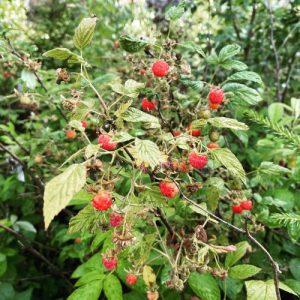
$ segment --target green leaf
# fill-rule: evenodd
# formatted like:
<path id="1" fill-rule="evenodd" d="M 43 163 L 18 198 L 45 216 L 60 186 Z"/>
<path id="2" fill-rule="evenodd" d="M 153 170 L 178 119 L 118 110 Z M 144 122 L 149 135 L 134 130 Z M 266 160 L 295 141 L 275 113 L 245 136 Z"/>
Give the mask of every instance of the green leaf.
<path id="1" fill-rule="evenodd" d="M 277 123 L 281 121 L 283 117 L 284 112 L 284 108 L 282 104 L 283 103 L 272 103 L 268 108 L 268 115 L 271 122 Z"/>
<path id="2" fill-rule="evenodd" d="M 185 11 L 185 7 L 186 5 L 185 1 L 182 1 L 179 5 L 171 7 L 172 8 L 168 9 L 165 15 L 166 20 L 173 21 L 178 20 L 183 15 Z"/>
<path id="3" fill-rule="evenodd" d="M 81 286 L 89 283 L 93 281 L 103 281 L 106 275 L 98 271 L 91 271 L 83 276 L 77 281 L 75 285 L 76 287 L 80 287 Z"/>
<path id="4" fill-rule="evenodd" d="M 136 138 L 135 141 L 135 146 L 129 150 L 135 159 L 138 166 L 139 165 L 144 164 L 144 166 L 148 167 L 149 166 L 152 170 L 158 165 L 161 163 L 166 161 L 167 157 L 163 154 L 155 143 L 149 140 L 143 140 Z"/>
<path id="5" fill-rule="evenodd" d="M 225 263 L 225 267 L 227 268 L 232 266 L 243 257 L 250 248 L 250 246 L 248 242 L 247 241 L 243 241 L 243 242 L 238 243 L 235 245 L 237 249 L 236 250 L 236 251 L 229 253 L 226 256 Z"/>
<path id="6" fill-rule="evenodd" d="M 125 82 L 124 86 L 120 83 L 118 82 L 110 84 L 110 85 L 114 92 L 115 92 L 122 95 L 127 96 L 131 98 L 137 98 L 140 92 L 145 86 L 145 84 L 144 83 L 140 83 L 134 80 L 130 79 Z"/>
<path id="7" fill-rule="evenodd" d="M 202 128 L 207 124 L 208 120 L 204 119 L 197 119 L 199 120 L 195 120 L 190 124 L 192 125 L 192 129 L 197 129 Z"/>
<path id="8" fill-rule="evenodd" d="M 98 300 L 100 296 L 102 289 L 102 280 L 95 280 L 80 287 L 73 292 L 67 299 L 68 300 Z"/>
<path id="9" fill-rule="evenodd" d="M 193 89 L 193 90 L 200 91 L 202 90 L 204 86 L 204 82 L 199 80 L 192 80 L 185 78 L 184 78 L 180 80 L 184 85 Z"/>
<path id="10" fill-rule="evenodd" d="M 216 187 L 212 186 L 207 188 L 206 187 L 205 191 L 207 202 L 208 209 L 211 211 L 215 211 L 218 205 L 220 194 L 219 189 Z"/>
<path id="11" fill-rule="evenodd" d="M 55 48 L 44 53 L 43 56 L 52 58 L 60 60 L 66 60 L 70 63 L 80 63 L 84 62 L 83 58 L 80 56 L 70 51 L 69 49 L 65 48 Z"/>
<path id="12" fill-rule="evenodd" d="M 21 73 L 21 78 L 25 83 L 28 89 L 34 89 L 36 87 L 37 83 L 37 79 L 33 72 L 29 71 L 30 70 L 23 69 Z"/>
<path id="13" fill-rule="evenodd" d="M 208 119 L 208 122 L 213 126 L 219 128 L 229 128 L 239 130 L 248 130 L 249 128 L 247 125 L 234 119 L 222 117 L 214 117 L 216 118 L 212 118 Z"/>
<path id="14" fill-rule="evenodd" d="M 261 78 L 257 73 L 250 71 L 243 71 L 235 73 L 228 77 L 227 81 L 248 81 L 255 82 L 261 85 L 263 85 L 263 82 Z"/>
<path id="15" fill-rule="evenodd" d="M 84 132 L 85 130 L 81 123 L 81 121 L 75 120 L 71 120 L 68 125 L 73 128 L 81 132 Z"/>
<path id="16" fill-rule="evenodd" d="M 294 258 L 292 259 L 291 259 L 289 263 L 289 267 L 290 271 L 294 277 L 296 279 L 300 281 L 300 258 Z"/>
<path id="17" fill-rule="evenodd" d="M 111 274 L 109 275 L 108 275 L 104 282 L 104 286 L 103 287 L 105 295 L 107 298 L 107 300 L 122 300 L 122 289 L 121 284 L 119 280 L 115 275 Z"/>
<path id="18" fill-rule="evenodd" d="M 291 173 L 291 172 L 292 171 L 287 168 L 283 167 L 279 165 L 277 165 L 272 162 L 269 162 L 265 161 L 267 162 L 262 162 L 259 167 L 258 170 L 259 173 L 263 173 L 269 175 L 278 176 L 282 174 L 286 174 Z"/>
<path id="19" fill-rule="evenodd" d="M 242 280 L 251 277 L 255 275 L 261 271 L 261 269 L 255 266 L 246 264 L 242 264 L 242 265 L 233 266 L 233 267 L 229 269 L 229 276 L 232 278 L 236 279 L 240 279 Z"/>
<path id="20" fill-rule="evenodd" d="M 147 42 L 141 39 L 138 39 L 128 35 L 123 35 L 125 36 L 121 36 L 119 40 L 121 47 L 126 51 L 130 53 L 134 53 L 138 52 L 143 49 L 144 49 L 147 44 Z"/>
<path id="21" fill-rule="evenodd" d="M 221 299 L 219 287 L 216 280 L 214 278 L 210 273 L 202 273 L 192 272 L 189 277 L 188 282 L 189 285 L 195 294 L 203 300 L 219 300 Z"/>
<path id="22" fill-rule="evenodd" d="M 245 281 L 247 293 L 247 300 L 272 300 L 277 299 L 276 294 L 274 282 L 273 280 L 263 281 L 257 280 L 254 280 L 250 281 Z M 296 295 L 296 293 L 284 284 L 280 283 L 279 285 L 280 289 L 282 289 L 292 294 Z"/>
<path id="23" fill-rule="evenodd" d="M 289 279 L 285 280 L 285 285 L 289 286 L 292 290 L 298 294 L 299 297 L 300 293 L 300 281 L 292 279 Z"/>
<path id="24" fill-rule="evenodd" d="M 6 256 L 2 253 L 0 253 L 0 276 L 1 276 L 6 272 L 7 268 L 7 261 Z"/>
<path id="25" fill-rule="evenodd" d="M 122 118 L 126 121 L 135 123 L 136 122 L 143 122 L 150 123 L 150 128 L 159 128 L 160 126 L 159 120 L 156 117 L 135 108 L 132 107 L 122 114 Z"/>
<path id="26" fill-rule="evenodd" d="M 235 56 L 240 53 L 241 48 L 240 46 L 236 44 L 231 44 L 233 45 L 228 45 L 222 48 L 219 53 L 219 58 L 220 62 L 223 62 L 234 56 Z"/>
<path id="27" fill-rule="evenodd" d="M 239 178 L 242 182 L 246 182 L 246 175 L 242 165 L 236 157 L 229 149 L 225 148 L 222 148 L 218 149 L 214 149 L 209 152 L 212 154 L 213 159 L 217 161 L 227 169 L 232 176 Z"/>
<path id="28" fill-rule="evenodd" d="M 231 99 L 238 102 L 243 101 L 249 103 L 250 105 L 254 105 L 258 103 L 258 102 L 262 100 L 261 96 L 257 91 L 242 84 L 238 83 L 226 83 L 222 88 L 225 93 L 227 98 Z"/>
<path id="29" fill-rule="evenodd" d="M 43 212 L 44 216 L 45 228 L 47 229 L 50 223 L 57 214 L 68 205 L 74 195 L 82 189 L 86 182 L 86 169 L 83 165 L 79 164 L 73 164 L 66 169 L 63 173 L 55 177 L 47 183 L 45 187 L 44 198 L 44 203 Z"/>
<path id="30" fill-rule="evenodd" d="M 123 131 L 119 131 L 121 132 L 118 132 L 114 135 L 112 141 L 113 139 L 113 142 L 121 143 L 134 139 L 134 137 L 129 134 L 130 133 Z"/>
<path id="31" fill-rule="evenodd" d="M 187 41 L 182 44 L 177 45 L 179 46 L 192 51 L 195 52 L 201 56 L 205 58 L 206 55 L 205 54 L 203 50 L 198 45 L 191 41 Z"/>
<path id="32" fill-rule="evenodd" d="M 229 60 L 227 60 L 223 62 L 218 63 L 220 66 L 227 70 L 233 70 L 242 71 L 247 69 L 248 68 L 247 65 L 242 62 L 241 61 L 228 59 Z"/>
<path id="33" fill-rule="evenodd" d="M 85 18 L 81 21 L 79 25 L 75 30 L 75 34 L 73 40 L 74 44 L 76 48 L 81 49 L 85 48 L 91 41 L 93 37 L 93 35 L 97 20 L 98 19 L 94 17 L 92 18 Z"/>
<path id="34" fill-rule="evenodd" d="M 85 155 L 86 159 L 88 159 L 92 157 L 93 156 L 97 155 L 97 154 L 99 150 L 99 145 L 89 144 L 85 149 Z"/>

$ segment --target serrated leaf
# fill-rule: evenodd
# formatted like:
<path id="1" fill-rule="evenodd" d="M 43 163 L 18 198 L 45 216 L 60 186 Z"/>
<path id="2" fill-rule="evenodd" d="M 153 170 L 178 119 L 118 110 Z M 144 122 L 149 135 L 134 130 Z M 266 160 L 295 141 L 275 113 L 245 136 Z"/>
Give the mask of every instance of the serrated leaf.
<path id="1" fill-rule="evenodd" d="M 103 280 L 105 277 L 106 276 L 102 273 L 98 271 L 91 271 L 91 272 L 86 274 L 79 279 L 75 284 L 76 287 L 78 287 L 89 283 L 93 281 L 99 281 L 97 282 L 103 281 Z"/>
<path id="2" fill-rule="evenodd" d="M 192 125 L 192 129 L 196 129 L 203 128 L 205 125 L 206 127 L 206 125 L 208 121 L 205 119 L 197 119 L 199 120 L 195 120 L 190 124 Z"/>
<path id="3" fill-rule="evenodd" d="M 85 149 L 85 155 L 86 159 L 88 159 L 97 154 L 99 150 L 99 145 L 89 144 Z"/>
<path id="4" fill-rule="evenodd" d="M 251 88 L 239 83 L 226 83 L 222 88 L 226 95 L 226 97 L 235 101 L 244 101 L 250 104 L 250 105 L 254 105 L 258 103 L 258 102 L 262 100 L 261 96 L 255 89 Z"/>
<path id="5" fill-rule="evenodd" d="M 257 73 L 250 71 L 243 71 L 235 73 L 228 77 L 227 81 L 249 81 L 258 83 L 262 85 L 263 85 L 263 82 L 261 78 Z"/>
<path id="6" fill-rule="evenodd" d="M 132 104 L 132 100 L 129 101 L 120 105 L 116 112 L 113 114 L 116 115 L 117 117 L 121 117 L 122 114 L 125 113 Z"/>
<path id="7" fill-rule="evenodd" d="M 136 122 L 144 122 L 149 123 L 152 125 L 151 128 L 159 128 L 160 126 L 158 118 L 157 118 L 154 116 L 144 112 L 135 108 L 132 107 L 122 114 L 122 118 L 126 121 L 135 123 Z"/>
<path id="8" fill-rule="evenodd" d="M 259 174 L 260 173 L 264 173 L 264 174 L 277 176 L 283 174 L 292 173 L 290 172 L 292 171 L 287 168 L 283 167 L 279 165 L 277 165 L 272 162 L 262 162 L 258 169 Z"/>
<path id="9" fill-rule="evenodd" d="M 233 45 L 228 45 L 222 48 L 219 53 L 219 58 L 220 62 L 223 62 L 234 56 L 235 56 L 240 53 L 241 48 L 240 46 L 236 44 L 231 44 Z"/>
<path id="10" fill-rule="evenodd" d="M 191 41 L 187 41 L 182 44 L 180 44 L 178 45 L 186 49 L 191 50 L 197 53 L 201 56 L 205 58 L 206 56 L 203 50 L 198 45 Z"/>
<path id="11" fill-rule="evenodd" d="M 129 35 L 123 35 L 125 36 L 121 36 L 119 40 L 121 47 L 126 51 L 130 53 L 135 53 L 140 51 L 140 50 L 144 49 L 147 44 L 147 42 L 141 39 L 138 39 L 133 37 Z"/>
<path id="12" fill-rule="evenodd" d="M 255 275 L 261 271 L 261 268 L 259 268 L 255 266 L 246 264 L 242 264 L 242 265 L 233 266 L 233 267 L 229 269 L 229 276 L 234 279 L 238 279 L 242 280 L 251 277 Z"/>
<path id="13" fill-rule="evenodd" d="M 219 63 L 217 64 L 227 70 L 233 70 L 242 71 L 247 69 L 248 68 L 246 64 L 240 61 L 236 60 L 229 59 L 227 60 Z"/>
<path id="14" fill-rule="evenodd" d="M 229 253 L 226 256 L 225 263 L 225 267 L 227 268 L 232 266 L 243 257 L 250 248 L 250 246 L 248 242 L 247 241 L 243 241 L 243 242 L 238 243 L 234 246 L 236 246 L 236 251 Z"/>
<path id="15" fill-rule="evenodd" d="M 199 80 L 192 80 L 185 78 L 184 78 L 180 80 L 184 85 L 193 89 L 193 90 L 200 91 L 202 90 L 204 86 L 204 82 Z"/>
<path id="16" fill-rule="evenodd" d="M 91 41 L 92 39 L 97 20 L 98 19 L 94 17 L 92 18 L 85 18 L 80 22 L 79 26 L 75 29 L 75 33 L 73 41 L 76 48 L 81 49 L 85 48 Z"/>
<path id="17" fill-rule="evenodd" d="M 150 167 L 152 170 L 161 163 L 166 161 L 167 159 L 166 155 L 163 154 L 155 143 L 149 140 L 143 140 L 136 138 L 135 141 L 135 146 L 131 148 L 130 149 L 131 154 L 132 154 L 136 161 L 137 165 L 145 164 L 143 165 L 146 167 Z"/>
<path id="18" fill-rule="evenodd" d="M 121 83 L 117 82 L 110 84 L 110 85 L 114 92 L 115 92 L 122 95 L 127 96 L 131 98 L 137 98 L 140 92 L 145 86 L 145 84 L 144 83 L 140 83 L 134 80 L 130 79 L 125 82 L 124 87 Z"/>
<path id="19" fill-rule="evenodd" d="M 6 272 L 7 268 L 7 261 L 6 256 L 2 253 L 0 253 L 0 276 L 1 276 Z"/>
<path id="20" fill-rule="evenodd" d="M 189 285 L 195 294 L 203 300 L 219 300 L 221 299 L 220 290 L 216 280 L 214 278 L 210 273 L 202 273 L 192 272 L 189 277 L 188 282 Z"/>
<path id="21" fill-rule="evenodd" d="M 175 6 L 173 6 L 167 10 L 166 14 L 165 15 L 166 20 L 173 21 L 178 20 L 183 15 L 185 11 L 185 7 L 186 5 L 185 1 L 182 1 L 179 5 Z"/>
<path id="22" fill-rule="evenodd" d="M 69 126 L 76 129 L 77 130 L 81 132 L 84 132 L 85 128 L 83 127 L 81 122 L 77 120 L 72 120 L 69 122 Z"/>
<path id="23" fill-rule="evenodd" d="M 146 265 L 143 268 L 143 279 L 146 285 L 151 288 L 154 285 L 156 281 L 156 276 L 153 270 L 150 266 Z"/>
<path id="24" fill-rule="evenodd" d="M 212 118 L 208 119 L 208 122 L 213 126 L 219 128 L 229 128 L 239 130 L 248 130 L 249 128 L 247 125 L 234 119 L 222 117 L 214 117 L 216 118 Z"/>
<path id="25" fill-rule="evenodd" d="M 239 178 L 242 182 L 246 182 L 246 175 L 242 165 L 236 157 L 229 149 L 225 148 L 222 148 L 218 149 L 214 149 L 210 151 L 210 152 L 215 160 L 216 160 L 227 169 L 232 176 Z"/>
<path id="26" fill-rule="evenodd" d="M 82 57 L 70 51 L 69 49 L 65 48 L 55 48 L 44 53 L 43 56 L 52 58 L 60 60 L 66 60 L 70 63 L 80 63 L 84 62 Z"/>
<path id="27" fill-rule="evenodd" d="M 122 289 L 121 284 L 119 280 L 115 275 L 111 274 L 107 276 L 107 277 L 104 281 L 103 289 L 107 300 L 122 300 Z"/>
<path id="28" fill-rule="evenodd" d="M 130 133 L 123 131 L 119 131 L 121 132 L 117 132 L 113 137 L 112 141 L 114 142 L 121 143 L 134 139 L 134 137 L 129 134 Z"/>
<path id="29" fill-rule="evenodd" d="M 68 300 L 98 300 L 100 296 L 102 289 L 102 280 L 95 280 L 80 287 L 73 292 L 67 299 Z"/>
<path id="30" fill-rule="evenodd" d="M 29 71 L 30 70 L 23 69 L 21 73 L 21 78 L 25 83 L 28 89 L 34 89 L 36 87 L 37 83 L 37 79 L 33 72 Z"/>
<path id="31" fill-rule="evenodd" d="M 86 182 L 86 169 L 83 165 L 79 164 L 73 164 L 66 169 L 63 173 L 55 177 L 47 183 L 45 187 L 44 198 L 44 205 L 43 210 L 44 216 L 45 228 L 47 229 L 50 223 L 57 214 L 68 205 L 74 195 L 82 189 Z"/>

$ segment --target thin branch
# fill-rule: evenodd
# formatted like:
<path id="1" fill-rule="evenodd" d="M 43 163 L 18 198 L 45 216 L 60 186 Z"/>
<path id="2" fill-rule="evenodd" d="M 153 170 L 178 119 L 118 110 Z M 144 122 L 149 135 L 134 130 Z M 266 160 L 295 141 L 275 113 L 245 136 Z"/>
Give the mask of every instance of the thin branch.
<path id="1" fill-rule="evenodd" d="M 241 38 L 239 29 L 236 23 L 236 21 L 235 16 L 232 9 L 232 4 L 231 0 L 229 0 L 228 3 L 231 16 L 233 27 L 237 37 L 240 42 L 241 40 Z"/>
<path id="2" fill-rule="evenodd" d="M 35 249 L 27 239 L 27 238 L 18 232 L 0 223 L 0 228 L 4 229 L 7 232 L 14 236 L 20 243 L 23 247 L 23 248 L 42 261 L 48 266 L 50 272 L 54 275 L 60 276 L 66 284 L 67 287 L 69 291 L 73 291 L 73 286 L 71 282 L 65 277 L 58 267 L 48 260 L 45 256 Z"/>
<path id="3" fill-rule="evenodd" d="M 168 231 L 171 236 L 171 238 L 175 238 L 176 236 L 176 234 L 172 227 L 169 223 L 165 216 L 160 208 L 155 208 L 154 212 L 156 216 L 160 218 L 161 222 L 164 224 Z"/>
<path id="4" fill-rule="evenodd" d="M 1 143 L 0 144 L 0 148 L 4 150 L 7 153 L 15 160 L 21 165 L 22 165 L 24 168 L 25 164 L 18 156 L 13 153 Z"/>
<path id="5" fill-rule="evenodd" d="M 244 56 L 245 60 L 247 60 L 251 47 L 251 40 L 253 33 L 254 22 L 256 17 L 256 0 L 253 0 L 252 5 L 252 11 L 249 26 L 247 37 L 247 40 L 246 45 L 244 51 Z"/>

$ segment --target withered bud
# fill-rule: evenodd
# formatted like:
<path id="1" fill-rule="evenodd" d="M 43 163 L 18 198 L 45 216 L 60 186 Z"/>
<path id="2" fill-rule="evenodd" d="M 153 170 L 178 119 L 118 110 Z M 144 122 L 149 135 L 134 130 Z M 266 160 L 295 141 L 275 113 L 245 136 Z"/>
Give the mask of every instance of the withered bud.
<path id="1" fill-rule="evenodd" d="M 195 236 L 198 240 L 203 242 L 206 243 L 207 243 L 208 240 L 206 231 L 202 225 L 198 225 L 197 227 L 196 225 L 195 232 Z"/>
<path id="2" fill-rule="evenodd" d="M 59 85 L 61 81 L 68 82 L 70 78 L 70 76 L 66 69 L 62 68 L 58 68 L 56 71 L 57 78 L 57 82 Z"/>

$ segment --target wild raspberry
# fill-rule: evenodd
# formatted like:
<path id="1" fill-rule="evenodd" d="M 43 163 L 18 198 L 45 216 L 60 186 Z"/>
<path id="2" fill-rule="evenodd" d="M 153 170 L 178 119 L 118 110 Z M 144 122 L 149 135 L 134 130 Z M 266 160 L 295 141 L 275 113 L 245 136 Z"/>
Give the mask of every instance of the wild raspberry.
<path id="1" fill-rule="evenodd" d="M 208 99 L 209 97 L 209 102 L 212 104 L 221 104 L 224 99 L 224 93 L 222 89 L 213 89 L 209 92 Z"/>
<path id="2" fill-rule="evenodd" d="M 201 129 L 192 129 L 192 125 L 190 124 L 187 128 L 188 131 L 190 135 L 192 135 L 194 137 L 199 137 L 201 133 Z"/>
<path id="3" fill-rule="evenodd" d="M 208 158 L 207 155 L 203 154 L 198 154 L 194 152 L 193 152 L 191 153 L 190 153 L 188 158 L 191 166 L 196 169 L 202 169 L 206 166 L 208 162 Z"/>
<path id="4" fill-rule="evenodd" d="M 100 211 L 105 211 L 109 209 L 111 207 L 112 203 L 112 198 L 110 192 L 106 191 L 100 191 L 93 199 L 92 203 L 94 207 L 95 208 Z"/>
<path id="5" fill-rule="evenodd" d="M 181 132 L 176 130 L 172 132 L 173 136 L 176 137 L 182 134 L 181 133 Z"/>
<path id="6" fill-rule="evenodd" d="M 112 212 L 109 217 L 109 221 L 111 226 L 114 227 L 118 227 L 122 224 L 123 218 L 124 217 L 120 214 L 115 212 Z"/>
<path id="7" fill-rule="evenodd" d="M 179 190 L 175 183 L 166 181 L 161 181 L 160 184 L 160 190 L 161 194 L 168 198 L 172 198 L 176 196 L 179 192 Z"/>
<path id="8" fill-rule="evenodd" d="M 199 117 L 205 119 L 209 119 L 211 116 L 211 112 L 208 110 L 201 110 L 199 113 Z"/>
<path id="9" fill-rule="evenodd" d="M 241 206 L 242 205 L 232 205 L 231 210 L 232 208 L 232 212 L 238 214 L 242 213 L 243 209 Z"/>
<path id="10" fill-rule="evenodd" d="M 140 69 L 139 73 L 140 75 L 144 75 L 146 72 L 146 70 L 144 69 Z"/>
<path id="11" fill-rule="evenodd" d="M 208 145 L 207 143 L 207 148 L 212 149 L 216 149 L 221 147 L 216 143 L 209 143 Z"/>
<path id="12" fill-rule="evenodd" d="M 117 41 L 114 41 L 113 46 L 114 49 L 118 49 L 119 47 L 119 41 L 115 40 Z"/>
<path id="13" fill-rule="evenodd" d="M 186 162 L 182 161 L 178 163 L 178 171 L 184 173 L 188 173 L 190 171 L 190 167 L 189 166 Z"/>
<path id="14" fill-rule="evenodd" d="M 210 110 L 217 110 L 219 108 L 220 104 L 216 104 L 210 103 L 209 106 Z"/>
<path id="15" fill-rule="evenodd" d="M 211 131 L 209 134 L 209 138 L 212 142 L 216 142 L 218 141 L 220 136 L 219 132 L 215 131 Z"/>
<path id="16" fill-rule="evenodd" d="M 152 66 L 152 71 L 155 76 L 159 77 L 163 77 L 167 75 L 169 71 L 169 65 L 163 60 L 157 60 Z"/>
<path id="17" fill-rule="evenodd" d="M 241 205 L 242 209 L 246 210 L 250 210 L 248 211 L 252 210 L 253 206 L 253 205 L 252 201 L 248 200 L 246 201 L 244 201 L 240 203 L 240 207 Z"/>
<path id="18" fill-rule="evenodd" d="M 130 285 L 135 285 L 136 281 L 137 283 L 138 277 L 138 276 L 134 274 L 127 274 L 126 279 L 126 283 Z"/>
<path id="19" fill-rule="evenodd" d="M 69 139 L 74 139 L 76 136 L 76 132 L 73 130 L 67 130 L 66 133 L 66 137 Z"/>
<path id="20" fill-rule="evenodd" d="M 155 110 L 156 106 L 156 102 L 155 100 L 149 101 L 148 102 L 147 98 L 143 98 L 141 105 L 143 110 L 146 111 L 150 111 Z"/>
<path id="21" fill-rule="evenodd" d="M 102 259 L 102 263 L 107 270 L 112 270 L 116 268 L 117 267 L 117 263 L 118 263 L 116 258 L 114 257 L 103 257 Z"/>
<path id="22" fill-rule="evenodd" d="M 111 151 L 116 149 L 117 147 L 117 143 L 110 141 L 113 139 L 107 134 L 101 134 L 98 138 L 98 142 L 101 148 L 105 150 Z"/>
<path id="23" fill-rule="evenodd" d="M 87 126 L 87 122 L 85 121 L 81 121 L 81 126 L 84 128 L 88 127 Z"/>

